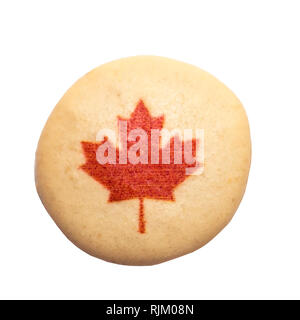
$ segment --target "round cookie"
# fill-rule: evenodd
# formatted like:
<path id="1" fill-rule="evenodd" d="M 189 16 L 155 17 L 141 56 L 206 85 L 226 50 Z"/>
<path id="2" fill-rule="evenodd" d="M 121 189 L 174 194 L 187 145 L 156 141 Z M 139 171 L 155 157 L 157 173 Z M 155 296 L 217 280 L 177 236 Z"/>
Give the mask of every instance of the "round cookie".
<path id="1" fill-rule="evenodd" d="M 244 194 L 250 165 L 251 147 L 249 128 L 245 112 L 239 100 L 226 86 L 209 74 L 194 66 L 162 57 L 140 56 L 117 60 L 96 68 L 77 81 L 65 94 L 54 109 L 43 130 L 37 149 L 35 170 L 37 191 L 46 209 L 63 233 L 77 246 L 93 256 L 115 263 L 130 265 L 150 265 L 160 263 L 189 253 L 205 245 L 231 220 Z"/>

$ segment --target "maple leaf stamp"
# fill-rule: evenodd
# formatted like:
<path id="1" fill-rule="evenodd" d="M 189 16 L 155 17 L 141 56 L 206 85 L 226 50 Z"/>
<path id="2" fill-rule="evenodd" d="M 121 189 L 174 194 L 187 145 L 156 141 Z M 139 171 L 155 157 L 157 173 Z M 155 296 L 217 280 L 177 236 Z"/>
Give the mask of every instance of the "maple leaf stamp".
<path id="1" fill-rule="evenodd" d="M 144 209 L 144 198 L 162 200 L 175 201 L 174 194 L 174 189 L 181 183 L 191 174 L 197 170 L 201 164 L 196 159 L 196 152 L 199 142 L 196 138 L 186 141 L 182 141 L 177 135 L 171 138 L 165 146 L 161 146 L 160 132 L 163 128 L 164 116 L 154 117 L 150 115 L 149 111 L 141 99 L 137 104 L 129 119 L 118 117 L 120 135 L 124 137 L 119 148 L 114 146 L 110 140 L 106 137 L 101 142 L 91 142 L 83 141 L 81 142 L 86 161 L 80 168 L 90 176 L 109 190 L 110 193 L 108 201 L 112 202 L 133 199 L 135 198 L 139 200 L 139 215 L 138 230 L 141 234 L 146 232 L 146 221 Z"/>

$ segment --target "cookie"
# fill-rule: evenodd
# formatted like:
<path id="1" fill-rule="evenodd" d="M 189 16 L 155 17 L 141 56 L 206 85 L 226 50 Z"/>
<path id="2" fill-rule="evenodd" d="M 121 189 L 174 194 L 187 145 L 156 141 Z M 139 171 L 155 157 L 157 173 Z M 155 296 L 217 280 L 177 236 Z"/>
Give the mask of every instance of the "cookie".
<path id="1" fill-rule="evenodd" d="M 60 100 L 47 121 L 40 138 L 36 154 L 35 174 L 37 191 L 47 211 L 64 234 L 77 246 L 91 255 L 111 262 L 128 265 L 154 265 L 184 255 L 202 247 L 224 228 L 234 215 L 245 191 L 250 166 L 251 148 L 248 120 L 240 101 L 227 87 L 211 75 L 194 66 L 162 57 L 140 56 L 122 59 L 105 64 L 91 71 L 76 82 Z"/>

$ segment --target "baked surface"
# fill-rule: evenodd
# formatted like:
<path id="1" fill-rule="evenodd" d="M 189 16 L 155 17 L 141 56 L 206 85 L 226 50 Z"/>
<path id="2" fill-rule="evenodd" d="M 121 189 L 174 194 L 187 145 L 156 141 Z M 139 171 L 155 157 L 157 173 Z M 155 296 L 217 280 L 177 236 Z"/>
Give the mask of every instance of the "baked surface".
<path id="1" fill-rule="evenodd" d="M 178 257 L 200 248 L 222 230 L 231 219 L 237 209 L 245 190 L 250 164 L 251 146 L 248 122 L 245 112 L 239 100 L 226 86 L 209 74 L 194 66 L 166 58 L 147 56 L 138 56 L 110 62 L 93 70 L 80 79 L 66 92 L 53 111 L 44 128 L 37 148 L 35 173 L 38 193 L 46 209 L 63 233 L 78 247 L 92 255 L 110 262 L 132 265 L 151 265 Z M 118 130 L 118 116 L 129 119 L 137 104 L 141 98 L 153 118 L 164 115 L 164 129 L 204 129 L 204 169 L 202 175 L 191 175 L 174 189 L 174 201 L 145 198 L 143 202 L 146 222 L 146 233 L 138 232 L 139 199 L 108 202 L 110 191 L 80 168 L 86 161 L 81 142 L 86 141 L 95 142 L 98 131 L 103 128 Z"/>

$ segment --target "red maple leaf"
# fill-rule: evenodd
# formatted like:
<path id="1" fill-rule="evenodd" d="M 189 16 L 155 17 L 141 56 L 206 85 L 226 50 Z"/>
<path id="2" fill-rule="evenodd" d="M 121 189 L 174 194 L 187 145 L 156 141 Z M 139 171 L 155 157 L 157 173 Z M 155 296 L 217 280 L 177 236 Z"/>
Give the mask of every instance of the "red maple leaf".
<path id="1" fill-rule="evenodd" d="M 184 144 L 189 143 L 192 148 L 192 155 L 195 157 L 197 140 L 193 139 L 182 143 L 178 136 L 172 137 L 167 145 L 162 149 L 160 146 L 160 137 L 157 143 L 157 152 L 152 152 L 152 156 L 156 157 L 156 163 L 151 162 L 151 148 L 153 145 L 153 140 L 151 140 L 151 129 L 161 130 L 163 128 L 164 116 L 156 117 L 152 117 L 141 99 L 129 119 L 124 119 L 119 116 L 118 122 L 123 121 L 127 126 L 127 131 L 125 135 L 127 147 L 121 144 L 122 149 L 117 148 L 106 138 L 100 142 L 81 142 L 86 161 L 87 162 L 79 167 L 110 191 L 109 202 L 119 201 L 138 198 L 140 202 L 139 209 L 139 226 L 138 230 L 141 234 L 146 232 L 145 223 L 143 198 L 166 200 L 175 201 L 173 191 L 176 186 L 181 183 L 188 177 L 185 169 L 190 168 L 190 173 L 199 168 L 196 162 L 189 164 L 185 163 L 184 158 Z M 141 129 L 147 133 L 148 141 L 143 142 L 148 143 L 147 154 L 143 159 L 145 163 L 140 162 L 135 164 L 130 163 L 128 154 L 130 150 L 140 140 L 132 141 L 128 141 L 128 136 L 130 131 L 136 129 Z M 105 143 L 107 148 L 111 150 L 115 156 L 115 163 L 108 163 L 100 164 L 97 158 L 97 149 Z M 164 154 L 169 156 L 169 163 L 164 163 L 163 158 Z M 131 152 L 136 152 L 136 156 L 141 156 L 141 150 L 131 150 Z M 125 152 L 125 162 L 120 160 L 120 154 Z M 178 155 L 182 158 L 178 162 Z M 179 151 L 176 159 L 176 151 Z"/>

